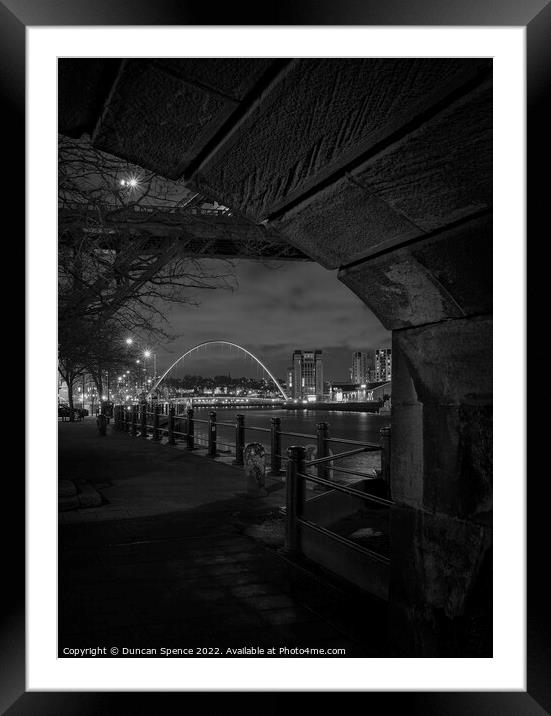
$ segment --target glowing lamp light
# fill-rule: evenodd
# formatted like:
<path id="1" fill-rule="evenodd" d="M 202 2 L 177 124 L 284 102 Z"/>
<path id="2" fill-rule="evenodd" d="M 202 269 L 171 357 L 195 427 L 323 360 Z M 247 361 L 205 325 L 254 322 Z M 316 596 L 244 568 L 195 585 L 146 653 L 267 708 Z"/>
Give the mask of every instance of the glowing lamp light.
<path id="1" fill-rule="evenodd" d="M 126 341 L 125 341 L 127 345 L 131 345 L 133 343 L 133 339 L 130 337 L 126 338 Z"/>
<path id="2" fill-rule="evenodd" d="M 150 350 L 146 350 L 144 353 L 144 357 L 149 358 L 151 356 L 151 352 Z"/>
<path id="3" fill-rule="evenodd" d="M 138 179 L 135 177 L 131 177 L 128 179 L 121 179 L 119 183 L 121 187 L 125 187 L 134 188 L 138 186 Z"/>

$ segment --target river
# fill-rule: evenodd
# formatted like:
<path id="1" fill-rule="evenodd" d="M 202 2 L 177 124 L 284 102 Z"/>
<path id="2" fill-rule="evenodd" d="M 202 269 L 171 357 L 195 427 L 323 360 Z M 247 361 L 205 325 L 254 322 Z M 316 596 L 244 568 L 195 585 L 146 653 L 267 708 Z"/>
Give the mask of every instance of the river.
<path id="1" fill-rule="evenodd" d="M 216 408 L 217 422 L 235 424 L 235 416 L 239 413 L 244 415 L 246 428 L 245 443 L 259 441 L 270 451 L 270 433 L 249 429 L 253 427 L 270 429 L 272 417 L 281 418 L 281 431 L 315 435 L 317 423 L 327 422 L 329 436 L 379 444 L 381 428 L 390 425 L 390 417 L 371 413 L 299 409 L 295 410 L 252 408 Z M 380 466 L 380 452 L 355 455 L 339 460 L 336 466 L 363 471 L 367 469 Z M 288 446 L 298 444 L 315 446 L 316 438 L 301 438 L 290 436 L 282 436 L 282 454 L 285 455 Z M 218 424 L 217 433 L 219 442 L 235 445 L 235 428 Z M 195 436 L 203 438 L 201 442 L 205 445 L 207 434 L 207 424 L 197 422 L 195 426 Z M 195 408 L 194 413 L 196 420 L 207 420 L 211 408 Z M 331 449 L 334 454 L 355 448 L 350 445 L 331 443 Z M 335 471 L 333 477 L 349 481 L 343 474 Z"/>

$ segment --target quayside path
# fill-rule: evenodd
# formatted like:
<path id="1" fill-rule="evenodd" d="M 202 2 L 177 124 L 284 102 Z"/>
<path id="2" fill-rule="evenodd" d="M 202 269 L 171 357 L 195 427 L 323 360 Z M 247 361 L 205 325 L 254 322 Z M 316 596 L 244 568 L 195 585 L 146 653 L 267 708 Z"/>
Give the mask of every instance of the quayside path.
<path id="1" fill-rule="evenodd" d="M 247 498 L 243 469 L 163 444 L 131 437 L 108 428 L 106 436 L 99 436 L 93 417 L 78 423 L 59 423 L 59 477 L 60 483 L 59 544 L 59 657 L 68 649 L 100 647 L 124 649 L 205 648 L 215 650 L 210 656 L 226 655 L 227 648 L 256 647 L 277 649 L 271 656 L 290 656 L 279 648 L 345 649 L 344 657 L 386 657 L 386 607 L 378 601 L 331 577 L 310 563 L 291 561 L 280 551 L 284 524 L 278 510 L 285 500 L 285 489 L 272 489 L 266 497 Z M 70 510 L 71 487 L 85 499 Z"/>

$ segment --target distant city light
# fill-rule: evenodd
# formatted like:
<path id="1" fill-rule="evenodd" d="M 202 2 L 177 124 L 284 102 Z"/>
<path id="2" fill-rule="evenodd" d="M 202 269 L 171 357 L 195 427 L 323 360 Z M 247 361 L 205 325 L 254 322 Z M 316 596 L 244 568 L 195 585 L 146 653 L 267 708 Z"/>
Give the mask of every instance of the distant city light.
<path id="1" fill-rule="evenodd" d="M 148 358 L 151 356 L 151 351 L 149 350 L 145 350 L 144 355 L 147 359 Z"/>
<path id="2" fill-rule="evenodd" d="M 130 337 L 126 338 L 126 341 L 125 341 L 127 345 L 131 345 L 133 343 L 133 339 Z"/>

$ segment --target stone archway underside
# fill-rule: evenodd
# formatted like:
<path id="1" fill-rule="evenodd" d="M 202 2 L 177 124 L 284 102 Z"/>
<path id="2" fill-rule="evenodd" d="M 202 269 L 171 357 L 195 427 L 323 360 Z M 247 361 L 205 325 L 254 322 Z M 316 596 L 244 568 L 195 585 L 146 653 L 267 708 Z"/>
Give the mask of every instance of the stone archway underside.
<path id="1" fill-rule="evenodd" d="M 491 655 L 490 570 L 491 549 L 492 293 L 492 63 L 485 59 L 371 59 L 59 60 L 60 131 L 73 137 L 88 132 L 95 146 L 173 179 L 182 179 L 199 192 L 230 207 L 258 229 L 286 242 L 329 269 L 339 269 L 338 278 L 360 296 L 393 334 L 392 493 L 397 505 L 392 511 L 391 625 L 396 653 L 404 655 Z"/>

